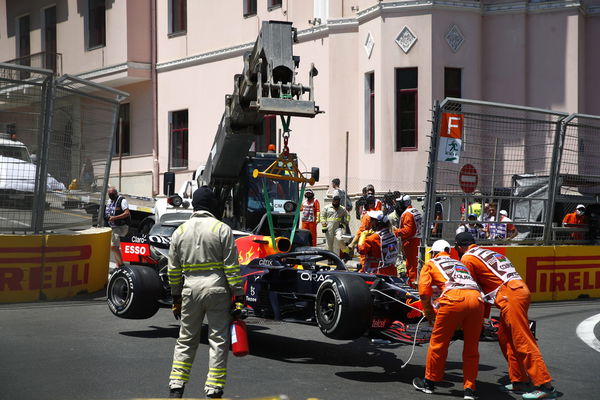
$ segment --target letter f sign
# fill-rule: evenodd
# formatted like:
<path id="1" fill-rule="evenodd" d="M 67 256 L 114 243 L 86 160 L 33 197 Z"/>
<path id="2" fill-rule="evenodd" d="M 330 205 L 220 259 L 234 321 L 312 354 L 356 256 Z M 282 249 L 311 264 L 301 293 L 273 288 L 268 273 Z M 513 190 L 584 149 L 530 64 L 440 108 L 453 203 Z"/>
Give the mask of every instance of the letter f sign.
<path id="1" fill-rule="evenodd" d="M 463 116 L 462 114 L 458 114 L 442 113 L 442 121 L 440 133 L 440 137 L 445 137 L 457 139 L 462 139 Z"/>

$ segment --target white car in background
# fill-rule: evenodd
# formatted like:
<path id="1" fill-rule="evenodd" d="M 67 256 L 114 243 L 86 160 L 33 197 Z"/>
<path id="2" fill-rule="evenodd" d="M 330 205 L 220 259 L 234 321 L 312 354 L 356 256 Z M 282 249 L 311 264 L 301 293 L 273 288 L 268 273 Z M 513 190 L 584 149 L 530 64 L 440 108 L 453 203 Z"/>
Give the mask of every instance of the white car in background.
<path id="1" fill-rule="evenodd" d="M 0 133 L 0 206 L 11 208 L 31 208 L 35 189 L 35 182 L 37 166 L 35 165 L 29 152 L 26 146 L 21 142 L 11 139 L 9 135 Z M 66 189 L 65 185 L 58 181 L 48 174 L 47 183 L 47 191 L 63 191 Z"/>

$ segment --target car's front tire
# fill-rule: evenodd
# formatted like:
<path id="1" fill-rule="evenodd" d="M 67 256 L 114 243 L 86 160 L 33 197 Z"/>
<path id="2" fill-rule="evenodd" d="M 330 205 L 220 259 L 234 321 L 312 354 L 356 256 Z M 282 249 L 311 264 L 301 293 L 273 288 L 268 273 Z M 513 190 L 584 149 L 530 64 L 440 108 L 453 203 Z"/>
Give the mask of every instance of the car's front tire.
<path id="1" fill-rule="evenodd" d="M 161 281 L 156 271 L 151 267 L 132 265 L 119 267 L 110 277 L 107 289 L 107 300 L 108 306 L 112 313 L 120 318 L 131 319 L 144 319 L 152 317 L 159 310 L 159 305 L 158 300 L 163 290 Z"/>
<path id="2" fill-rule="evenodd" d="M 315 305 L 315 313 L 318 325 L 324 335 L 332 339 L 347 340 L 357 339 L 363 335 L 370 327 L 372 316 L 372 297 L 367 285 L 361 277 L 349 274 L 332 274 L 321 285 L 318 290 Z"/>

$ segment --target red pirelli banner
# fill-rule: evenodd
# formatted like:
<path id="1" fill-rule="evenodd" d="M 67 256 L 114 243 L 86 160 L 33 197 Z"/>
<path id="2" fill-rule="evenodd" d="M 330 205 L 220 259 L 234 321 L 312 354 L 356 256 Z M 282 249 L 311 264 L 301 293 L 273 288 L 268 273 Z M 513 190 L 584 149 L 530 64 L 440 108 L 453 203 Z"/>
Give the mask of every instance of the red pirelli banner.
<path id="1" fill-rule="evenodd" d="M 107 228 L 99 228 L 68 235 L 0 235 L 0 303 L 22 302 L 70 297 L 82 292 L 93 292 L 103 288 L 107 281 L 111 230 Z"/>

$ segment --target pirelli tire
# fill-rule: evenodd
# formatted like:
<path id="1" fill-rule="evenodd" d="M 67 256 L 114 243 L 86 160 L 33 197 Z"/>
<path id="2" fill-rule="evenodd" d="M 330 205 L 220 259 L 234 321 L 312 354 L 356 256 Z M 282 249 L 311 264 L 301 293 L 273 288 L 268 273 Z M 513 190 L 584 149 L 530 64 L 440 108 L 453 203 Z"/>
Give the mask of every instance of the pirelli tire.
<path id="1" fill-rule="evenodd" d="M 359 338 L 370 328 L 372 317 L 373 306 L 371 293 L 366 283 L 361 277 L 350 274 L 332 274 L 319 286 L 315 303 L 315 314 L 318 325 L 323 334 L 329 338 L 341 340 L 350 340 Z"/>
<path id="2" fill-rule="evenodd" d="M 158 274 L 152 267 L 134 265 L 126 266 L 116 269 L 110 277 L 107 289 L 107 301 L 110 311 L 116 316 L 127 319 L 146 319 L 151 317 L 156 314 L 160 306 L 158 301 L 161 294 L 164 289 Z"/>

